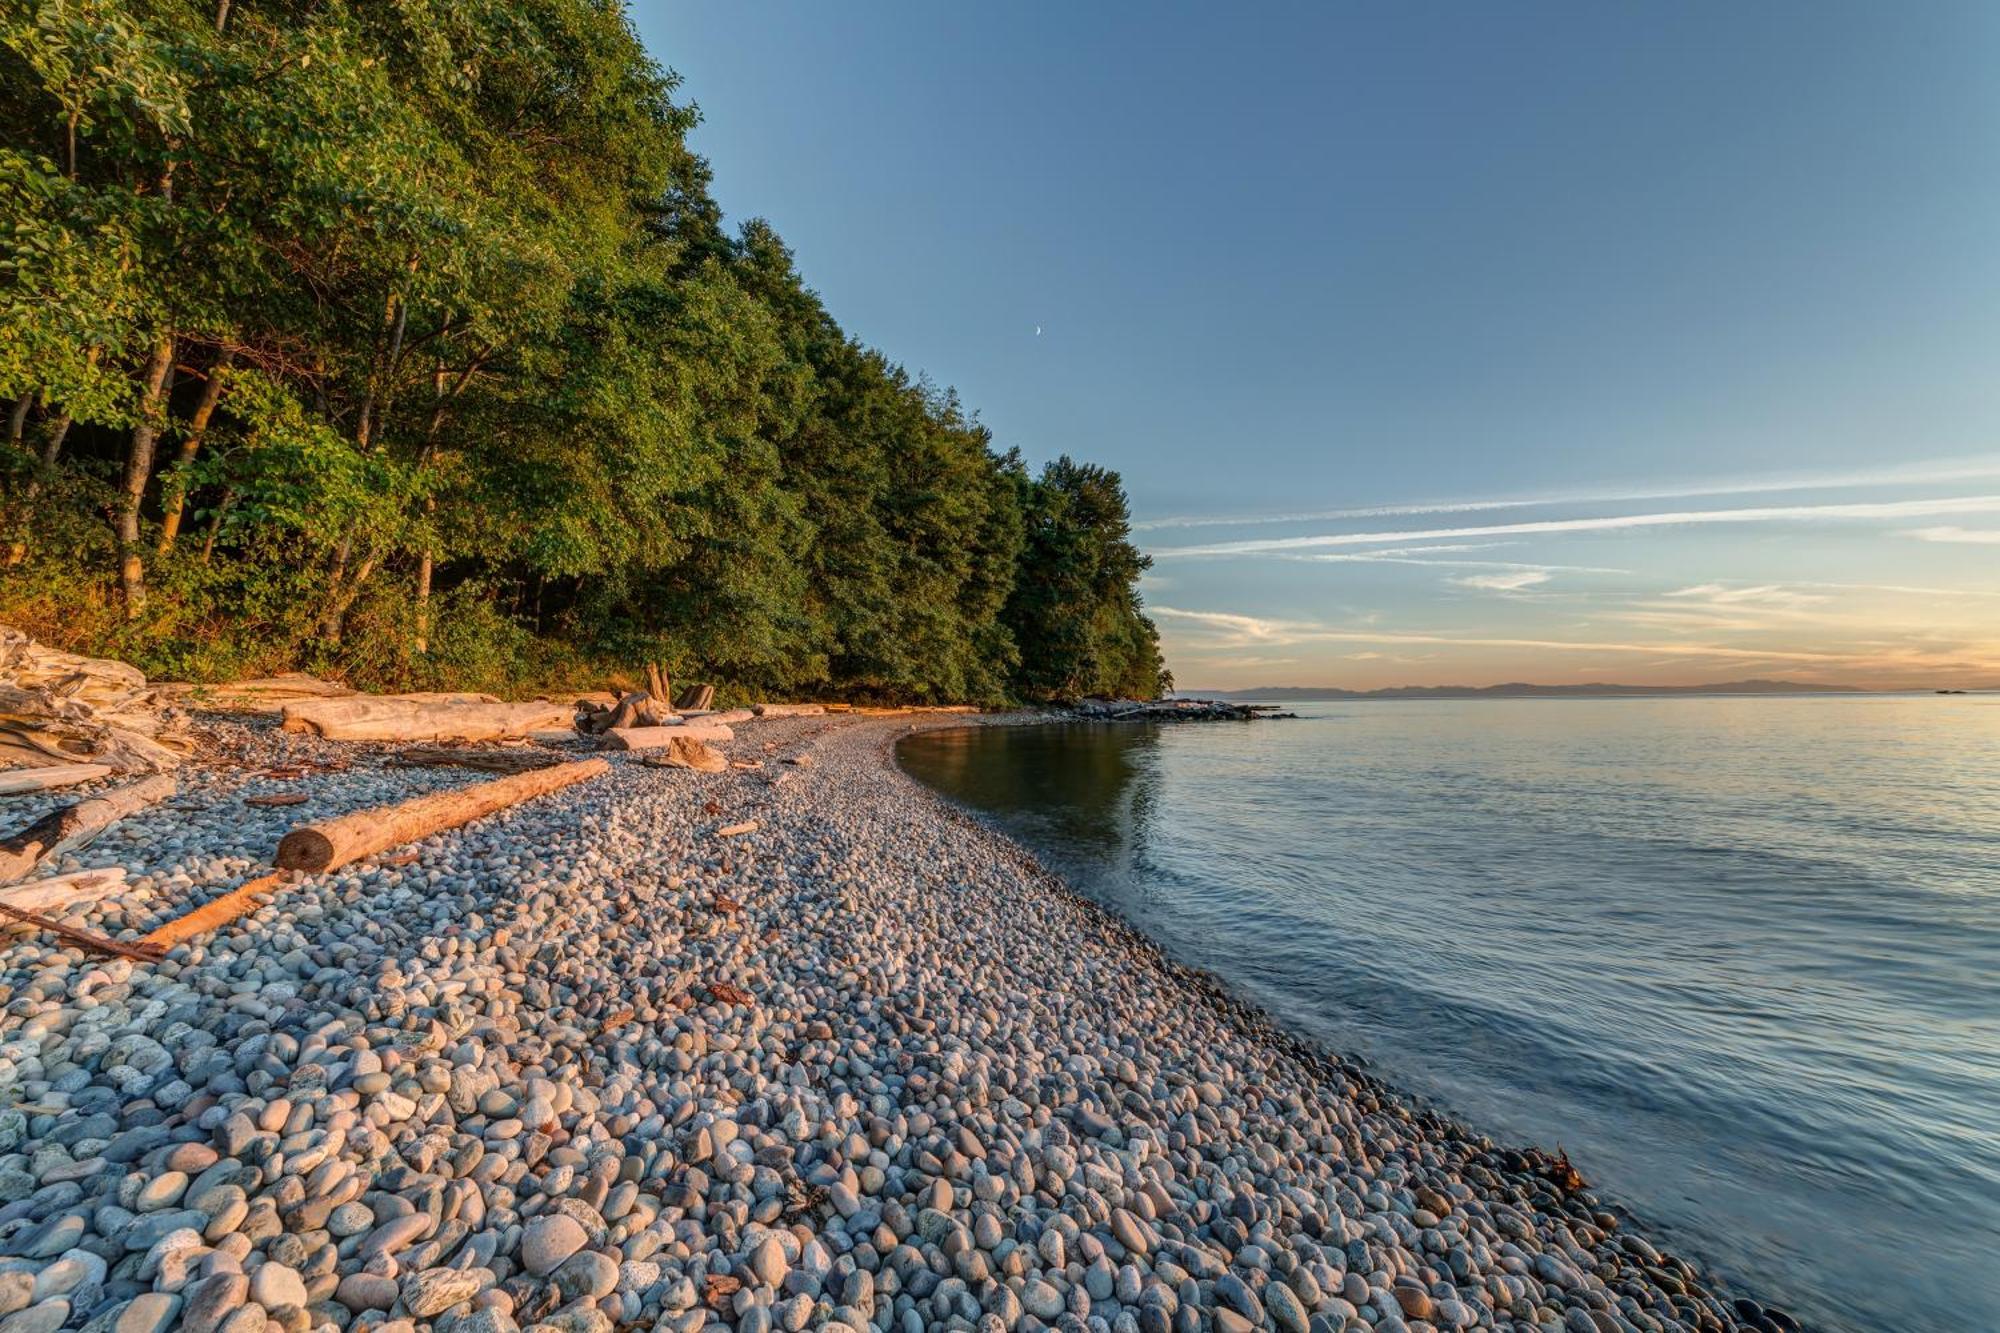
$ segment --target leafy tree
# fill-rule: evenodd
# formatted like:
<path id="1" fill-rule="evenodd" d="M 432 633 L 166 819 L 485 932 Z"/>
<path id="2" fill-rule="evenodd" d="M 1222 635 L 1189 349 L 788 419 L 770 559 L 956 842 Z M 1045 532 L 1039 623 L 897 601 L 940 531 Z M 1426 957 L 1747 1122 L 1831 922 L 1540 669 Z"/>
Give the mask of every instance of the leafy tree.
<path id="1" fill-rule="evenodd" d="M 1036 481 L 955 398 L 843 333 L 767 222 L 726 233 L 675 77 L 647 56 L 620 7 L 600 0 L 258 0 L 21 0 L 0 22 L 0 398 L 8 439 L 0 454 L 0 613 L 54 639 L 197 677 L 305 666 L 371 684 L 546 684 L 654 660 L 743 691 L 948 701 L 1158 688 L 1158 644 L 1132 589 L 1145 561 L 1130 545 L 1117 477 L 1061 459 Z"/>

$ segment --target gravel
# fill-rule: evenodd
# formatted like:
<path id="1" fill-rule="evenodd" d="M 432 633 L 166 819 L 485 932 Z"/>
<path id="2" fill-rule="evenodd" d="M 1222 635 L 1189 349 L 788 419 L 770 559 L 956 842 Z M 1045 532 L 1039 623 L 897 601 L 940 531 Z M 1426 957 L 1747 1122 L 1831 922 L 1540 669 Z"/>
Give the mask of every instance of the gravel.
<path id="1" fill-rule="evenodd" d="M 109 1333 L 302 1333 L 306 1330 L 610 1333 L 627 1328 L 781 1330 L 1435 1331 L 1797 1328 L 1783 1313 L 1724 1297 L 1697 1268 L 1650 1245 L 1544 1155 L 1495 1146 L 1285 1031 L 1048 876 L 1026 852 L 917 788 L 886 757 L 910 719 L 799 718 L 745 724 L 729 753 L 756 766 L 707 775 L 616 760 L 612 774 L 419 844 L 412 864 L 365 863 L 290 882 L 266 907 L 155 965 L 104 959 L 11 931 L 0 954 L 0 1333 L 82 1327 Z M 54 869 L 125 864 L 130 891 L 70 915 L 72 925 L 113 934 L 144 931 L 260 872 L 291 824 L 484 778 L 473 771 L 385 768 L 379 752 L 243 728 L 162 807 L 132 819 Z M 293 790 L 306 804 L 261 810 L 242 797 Z M 336 760 L 352 767 L 273 777 L 271 767 Z M 22 799 L 5 808 L 20 823 L 54 801 Z M 723 841 L 716 829 L 751 819 L 756 830 Z"/>

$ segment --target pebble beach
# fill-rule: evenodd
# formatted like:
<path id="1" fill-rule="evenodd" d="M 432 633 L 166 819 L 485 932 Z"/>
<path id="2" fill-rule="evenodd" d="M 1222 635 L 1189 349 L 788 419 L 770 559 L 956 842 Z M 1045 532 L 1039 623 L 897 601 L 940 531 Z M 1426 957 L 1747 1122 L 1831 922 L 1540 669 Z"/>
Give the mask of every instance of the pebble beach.
<path id="1" fill-rule="evenodd" d="M 1289 1032 L 1066 887 L 1017 845 L 946 804 L 896 769 L 891 746 L 913 726 L 965 725 L 965 719 L 797 717 L 741 726 L 722 774 L 648 767 L 619 755 L 610 773 L 386 856 L 282 884 L 263 908 L 155 963 L 103 958 L 14 927 L 0 946 L 0 1332 L 208 1333 L 802 1330 L 1382 1333 L 1798 1329 L 1785 1313 L 1719 1290 L 1699 1267 L 1658 1247 L 1549 1153 L 1495 1144 Z M 277 838 L 295 824 L 484 778 L 468 770 L 389 768 L 358 748 L 231 722 L 216 755 L 182 770 L 177 798 L 115 827 L 50 871 L 123 865 L 129 891 L 73 912 L 67 924 L 114 936 L 140 933 L 267 870 Z M 54 794 L 7 805 L 13 823 L 59 803 Z M 306 803 L 262 809 L 244 798 L 295 790 Z"/>

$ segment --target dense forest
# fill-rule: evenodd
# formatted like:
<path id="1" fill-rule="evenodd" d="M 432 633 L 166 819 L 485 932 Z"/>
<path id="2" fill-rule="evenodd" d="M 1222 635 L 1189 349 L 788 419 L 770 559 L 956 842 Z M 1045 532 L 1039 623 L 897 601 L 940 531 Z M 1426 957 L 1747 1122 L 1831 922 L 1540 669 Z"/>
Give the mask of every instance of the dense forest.
<path id="1" fill-rule="evenodd" d="M 1163 663 L 1135 590 L 1142 569 L 1118 475 L 1061 457 L 1034 476 L 955 397 L 842 332 L 766 222 L 725 229 L 705 163 L 686 143 L 698 116 L 611 0 L 9 0 L 0 62 L 0 285 L 0 619 L 69 648 L 122 656 L 158 675 L 198 679 L 306 668 L 370 686 L 514 688 L 584 683 L 652 659 L 741 695 L 990 701 L 1159 690 Z"/>

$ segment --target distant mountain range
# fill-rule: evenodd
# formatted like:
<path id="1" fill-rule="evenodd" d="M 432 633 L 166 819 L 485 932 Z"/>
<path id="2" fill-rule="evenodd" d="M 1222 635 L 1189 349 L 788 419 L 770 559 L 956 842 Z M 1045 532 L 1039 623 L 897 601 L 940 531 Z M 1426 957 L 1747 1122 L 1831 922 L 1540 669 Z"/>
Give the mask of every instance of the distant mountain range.
<path id="1" fill-rule="evenodd" d="M 1753 679 L 1740 681 L 1686 686 L 1591 683 L 1547 685 L 1514 682 L 1482 687 L 1464 686 L 1402 686 L 1360 691 L 1328 687 L 1285 686 L 1238 690 L 1175 689 L 1175 697 L 1270 701 L 1291 700 L 1558 697 L 1603 697 L 1693 695 L 1771 695 L 1869 692 L 1856 687 L 1775 680 Z"/>

